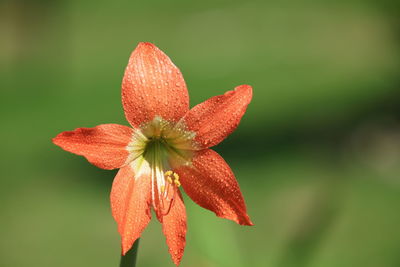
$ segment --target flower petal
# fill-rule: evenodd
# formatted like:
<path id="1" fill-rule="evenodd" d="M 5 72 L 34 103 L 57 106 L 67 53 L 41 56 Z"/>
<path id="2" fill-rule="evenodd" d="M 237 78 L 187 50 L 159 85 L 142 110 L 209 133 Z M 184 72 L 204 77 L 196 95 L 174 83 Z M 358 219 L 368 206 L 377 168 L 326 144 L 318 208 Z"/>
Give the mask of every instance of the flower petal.
<path id="1" fill-rule="evenodd" d="M 123 78 L 122 87 L 122 101 L 126 117 L 132 126 L 137 127 L 143 123 L 150 121 L 157 115 L 169 121 L 177 121 L 189 110 L 189 98 L 185 82 L 180 71 L 165 54 L 154 45 L 150 43 L 140 43 L 131 55 L 130 59 Z"/>
<path id="2" fill-rule="evenodd" d="M 123 166 L 126 162 L 129 154 L 126 148 L 131 140 L 133 129 L 126 126 L 115 124 L 104 124 L 91 128 L 78 128 L 73 131 L 68 131 L 60 133 L 53 139 L 53 143 L 59 146 L 65 150 L 85 157 L 91 163 L 100 168 L 107 169 L 114 169 Z"/>
<path id="3" fill-rule="evenodd" d="M 162 226 L 164 234 L 166 237 L 166 241 L 169 248 L 169 252 L 175 264 L 178 266 L 180 262 L 183 255 L 186 241 L 185 237 L 187 228 L 186 221 L 186 212 L 182 197 L 180 191 L 178 190 L 169 213 L 163 217 L 162 222 Z"/>
<path id="4" fill-rule="evenodd" d="M 181 183 L 185 191 L 191 198 L 194 201 L 201 206 L 214 212 L 217 216 L 232 220 L 241 225 L 253 225 L 247 213 L 245 203 L 238 184 L 233 173 L 228 165 L 220 155 L 211 149 L 206 149 L 196 152 L 193 158 L 191 166 L 181 166 L 174 170 L 179 174 Z"/>
<path id="5" fill-rule="evenodd" d="M 183 119 L 183 121 L 190 131 L 196 132 L 195 141 L 200 144 L 202 148 L 207 148 L 218 144 L 236 129 L 240 121 L 246 110 L 247 106 L 250 102 L 252 97 L 252 87 L 248 85 L 242 85 L 235 88 L 235 90 L 227 92 L 223 95 L 216 96 L 209 99 L 202 103 L 195 106 L 187 113 Z"/>
<path id="6" fill-rule="evenodd" d="M 112 214 L 118 225 L 118 230 L 122 239 L 122 254 L 124 255 L 129 250 L 145 228 L 151 219 L 150 205 L 151 199 L 150 189 L 151 191 L 150 179 L 145 173 L 140 176 L 135 176 L 134 170 L 132 169 L 131 165 L 127 165 L 119 170 L 113 182 L 110 198 L 111 204 Z"/>

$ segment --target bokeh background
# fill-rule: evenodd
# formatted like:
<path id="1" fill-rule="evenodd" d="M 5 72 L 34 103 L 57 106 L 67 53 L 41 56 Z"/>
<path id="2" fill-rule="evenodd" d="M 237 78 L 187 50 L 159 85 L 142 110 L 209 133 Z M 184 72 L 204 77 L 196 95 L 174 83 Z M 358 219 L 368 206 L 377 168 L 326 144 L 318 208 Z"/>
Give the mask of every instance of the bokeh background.
<path id="1" fill-rule="evenodd" d="M 400 6 L 397 1 L 321 1 L 229 1 L 225 0 L 179 1 L 82 1 L 74 0 L 10 1 L 0 2 L 0 106 L 1 122 L 0 141 L 0 266 L 10 267 L 29 266 L 118 266 L 120 246 L 116 225 L 110 214 L 109 193 L 115 171 L 101 170 L 87 163 L 85 159 L 65 152 L 51 143 L 51 138 L 62 131 L 114 122 L 127 125 L 123 113 L 120 98 L 121 79 L 130 53 L 140 41 L 153 42 L 168 54 L 184 74 L 191 98 L 191 106 L 244 83 L 254 86 L 254 98 L 237 131 L 216 148 L 232 167 L 241 186 L 255 227 L 241 227 L 197 206 L 187 197 L 188 230 L 186 251 L 181 266 L 204 267 L 267 266 L 282 267 L 377 267 L 400 266 L 400 63 Z M 172 266 L 160 225 L 154 219 L 141 239 L 137 266 Z"/>

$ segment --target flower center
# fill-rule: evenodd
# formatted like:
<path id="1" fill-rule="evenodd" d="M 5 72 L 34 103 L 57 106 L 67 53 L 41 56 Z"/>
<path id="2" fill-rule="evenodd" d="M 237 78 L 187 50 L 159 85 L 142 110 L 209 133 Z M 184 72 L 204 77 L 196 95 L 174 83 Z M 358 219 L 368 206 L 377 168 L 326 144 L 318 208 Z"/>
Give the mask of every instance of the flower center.
<path id="1" fill-rule="evenodd" d="M 162 166 L 167 164 L 168 154 L 168 144 L 164 139 L 156 137 L 152 137 L 147 140 L 143 153 L 143 155 L 144 159 L 148 162 L 150 166 L 158 166 L 162 167 Z"/>
<path id="2" fill-rule="evenodd" d="M 180 184 L 179 175 L 171 170 L 183 165 L 190 165 L 193 151 L 196 147 L 193 141 L 195 134 L 189 131 L 181 124 L 172 123 L 156 116 L 153 120 L 142 126 L 141 129 L 136 131 L 132 138 L 131 142 L 127 148 L 130 154 L 131 165 L 137 175 L 146 174 L 146 176 L 151 178 L 152 188 L 152 199 L 153 207 L 159 220 L 168 213 L 172 205 Z"/>
<path id="3" fill-rule="evenodd" d="M 172 167 L 177 167 L 177 166 L 190 163 L 193 149 L 194 149 L 193 141 L 194 135 L 193 133 L 185 130 L 182 126 L 171 123 L 159 117 L 155 117 L 152 121 L 141 128 L 141 132 L 144 138 L 142 154 L 144 159 L 147 161 L 151 168 L 159 168 L 166 172 Z"/>

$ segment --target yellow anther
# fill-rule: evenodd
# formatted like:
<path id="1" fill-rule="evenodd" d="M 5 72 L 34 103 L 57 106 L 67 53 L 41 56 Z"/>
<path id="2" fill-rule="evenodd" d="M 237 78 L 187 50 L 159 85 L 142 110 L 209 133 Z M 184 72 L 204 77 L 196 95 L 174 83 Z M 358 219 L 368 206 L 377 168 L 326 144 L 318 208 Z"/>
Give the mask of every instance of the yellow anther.
<path id="1" fill-rule="evenodd" d="M 179 181 L 179 175 L 176 173 L 170 170 L 164 173 L 165 179 L 166 179 L 168 183 L 173 184 L 174 182 L 177 187 L 178 187 L 182 184 Z"/>
<path id="2" fill-rule="evenodd" d="M 167 180 L 171 185 L 172 183 L 173 182 L 171 177 L 169 176 L 168 175 Z"/>
<path id="3" fill-rule="evenodd" d="M 162 184 L 161 188 L 160 188 L 162 193 L 166 192 L 165 191 L 165 186 L 163 185 Z"/>

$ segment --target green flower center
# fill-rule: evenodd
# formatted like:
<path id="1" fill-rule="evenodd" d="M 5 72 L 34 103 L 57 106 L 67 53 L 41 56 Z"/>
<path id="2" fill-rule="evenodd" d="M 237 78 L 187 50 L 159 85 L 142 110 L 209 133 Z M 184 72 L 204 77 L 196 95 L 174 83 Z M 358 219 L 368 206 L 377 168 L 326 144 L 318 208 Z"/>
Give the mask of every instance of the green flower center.
<path id="1" fill-rule="evenodd" d="M 195 133 L 187 130 L 183 123 L 173 123 L 156 116 L 153 120 L 143 125 L 132 135 L 132 140 L 126 148 L 130 153 L 128 161 L 134 169 L 135 173 L 148 172 L 158 180 L 164 180 L 164 172 L 174 169 L 182 165 L 190 165 L 193 152 L 196 148 L 196 144 L 194 141 Z"/>
<path id="2" fill-rule="evenodd" d="M 153 138 L 149 138 L 145 146 L 143 153 L 143 157 L 145 161 L 149 164 L 151 168 L 158 167 L 161 169 L 165 169 L 164 168 L 163 166 L 167 166 L 169 161 L 168 162 L 168 157 L 171 152 L 168 152 L 172 150 L 172 149 L 168 142 L 162 138 L 156 137 L 151 137 Z"/>

